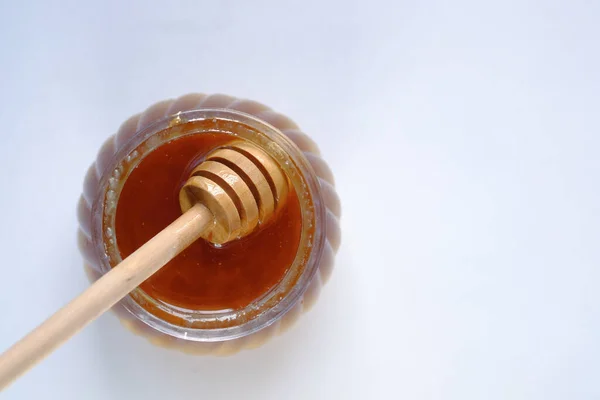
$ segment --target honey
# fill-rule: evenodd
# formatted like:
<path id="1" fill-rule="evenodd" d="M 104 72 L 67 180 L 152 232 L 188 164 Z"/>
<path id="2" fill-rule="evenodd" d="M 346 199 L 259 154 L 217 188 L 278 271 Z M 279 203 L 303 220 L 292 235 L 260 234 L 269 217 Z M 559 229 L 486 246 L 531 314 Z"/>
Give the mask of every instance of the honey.
<path id="1" fill-rule="evenodd" d="M 295 192 L 291 189 L 287 199 L 274 216 L 248 236 L 217 247 L 201 239 L 197 241 L 140 286 L 150 296 L 165 303 L 190 310 L 211 311 L 239 310 L 258 299 L 281 281 L 296 256 L 302 233 L 302 217 L 300 203 Z M 214 149 L 232 140 L 230 135 L 222 133 L 206 133 L 204 134 L 183 136 L 161 145 L 145 156 L 131 172 L 123 187 L 118 200 L 115 221 L 115 231 L 120 257 L 125 258 L 180 216 L 179 192 L 192 170 L 203 161 L 205 155 Z"/>

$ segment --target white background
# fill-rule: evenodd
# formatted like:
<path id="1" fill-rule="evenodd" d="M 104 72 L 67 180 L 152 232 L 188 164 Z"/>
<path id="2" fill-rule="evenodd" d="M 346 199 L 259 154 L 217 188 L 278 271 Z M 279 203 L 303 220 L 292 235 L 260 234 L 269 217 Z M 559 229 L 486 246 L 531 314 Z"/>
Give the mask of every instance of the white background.
<path id="1" fill-rule="evenodd" d="M 156 101 L 194 91 L 219 92 L 259 100 L 291 116 L 317 141 L 334 172 L 343 204 L 343 238 L 336 269 L 316 306 L 289 332 L 259 349 L 228 358 L 192 357 L 154 347 L 123 329 L 113 315 L 105 315 L 0 395 L 1 399 L 364 399 L 596 399 L 600 397 L 600 253 L 598 246 L 600 235 L 600 120 L 600 3 L 592 1 L 309 1 L 209 1 L 169 2 L 79 1 L 33 2 L 5 0 L 0 4 L 0 253 L 0 351 L 5 349 L 87 286 L 76 244 L 75 210 L 85 172 L 103 141 L 124 119 Z"/>

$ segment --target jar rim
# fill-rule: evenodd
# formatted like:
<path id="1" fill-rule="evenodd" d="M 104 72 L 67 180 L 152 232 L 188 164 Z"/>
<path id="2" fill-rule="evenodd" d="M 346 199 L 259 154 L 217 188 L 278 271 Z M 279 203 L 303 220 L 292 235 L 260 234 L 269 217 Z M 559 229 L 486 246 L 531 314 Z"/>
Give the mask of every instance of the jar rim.
<path id="1" fill-rule="evenodd" d="M 118 303 L 135 317 L 152 328 L 167 335 L 190 341 L 212 342 L 230 340 L 247 336 L 271 325 L 284 315 L 301 299 L 318 269 L 326 237 L 325 215 L 326 211 L 317 176 L 300 149 L 280 130 L 252 115 L 229 109 L 196 109 L 167 116 L 140 130 L 115 154 L 100 178 L 98 192 L 92 206 L 92 242 L 100 263 L 100 269 L 103 274 L 121 260 L 113 230 L 108 232 L 104 227 L 112 212 L 113 221 L 119 194 L 127 179 L 128 173 L 149 153 L 159 146 L 182 135 L 177 136 L 177 129 L 173 130 L 175 136 L 161 139 L 158 134 L 177 127 L 208 120 L 220 124 L 221 129 L 192 130 L 184 135 L 216 132 L 228 133 L 254 142 L 276 159 L 287 174 L 300 201 L 303 219 L 302 236 L 294 262 L 282 280 L 270 290 L 243 309 L 217 313 L 209 313 L 184 309 L 162 302 L 151 297 L 138 287 Z M 143 307 L 140 303 L 154 302 L 153 307 L 158 307 L 162 312 L 181 318 L 184 323 L 180 325 L 168 321 Z M 285 280 L 295 266 L 297 278 L 288 289 L 281 294 L 284 284 L 291 284 Z M 233 126 L 250 128 L 241 132 L 232 132 Z M 311 234 L 306 233 L 308 224 L 313 229 Z M 140 154 L 140 146 L 145 146 L 146 151 Z"/>

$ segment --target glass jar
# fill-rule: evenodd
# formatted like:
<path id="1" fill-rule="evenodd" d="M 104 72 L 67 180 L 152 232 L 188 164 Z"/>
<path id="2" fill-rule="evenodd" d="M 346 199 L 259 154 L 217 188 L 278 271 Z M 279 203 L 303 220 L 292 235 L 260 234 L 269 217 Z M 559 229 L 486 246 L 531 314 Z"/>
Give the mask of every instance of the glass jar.
<path id="1" fill-rule="evenodd" d="M 296 124 L 288 118 L 256 102 L 220 95 L 190 94 L 174 100 L 160 102 L 127 120 L 115 135 L 109 138 L 102 147 L 95 162 L 86 175 L 83 194 L 78 207 L 80 248 L 85 260 L 84 266 L 91 283 L 121 261 L 114 233 L 114 219 L 120 191 L 126 183 L 129 173 L 146 155 L 162 144 L 182 136 L 218 132 L 240 137 L 253 142 L 261 147 L 277 160 L 288 176 L 300 201 L 302 213 L 302 234 L 295 260 L 280 283 L 242 310 L 213 313 L 182 309 L 154 299 L 138 288 L 113 308 L 122 323 L 130 330 L 147 338 L 154 344 L 196 354 L 232 354 L 242 349 L 260 346 L 274 334 L 285 330 L 295 322 L 303 310 L 307 310 L 317 299 L 321 286 L 331 274 L 335 255 L 340 243 L 340 203 L 334 188 L 333 176 L 314 142 L 299 130 Z"/>

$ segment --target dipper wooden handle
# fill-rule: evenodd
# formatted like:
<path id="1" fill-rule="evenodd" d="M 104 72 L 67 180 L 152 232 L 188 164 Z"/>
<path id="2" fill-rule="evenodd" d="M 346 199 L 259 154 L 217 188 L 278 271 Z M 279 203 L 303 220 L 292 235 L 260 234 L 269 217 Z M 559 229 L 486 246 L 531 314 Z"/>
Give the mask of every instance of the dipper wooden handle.
<path id="1" fill-rule="evenodd" d="M 285 200 L 288 189 L 288 180 L 276 161 L 259 148 L 247 142 L 236 141 L 209 154 L 204 162 L 197 167 L 180 192 L 180 204 L 184 214 L 176 220 L 103 276 L 85 291 L 57 312 L 0 356 L 0 391 L 88 324 L 106 311 L 152 275 L 197 239 L 202 237 L 216 244 L 221 244 L 246 235 L 253 231 L 260 222 L 266 221 Z"/>

